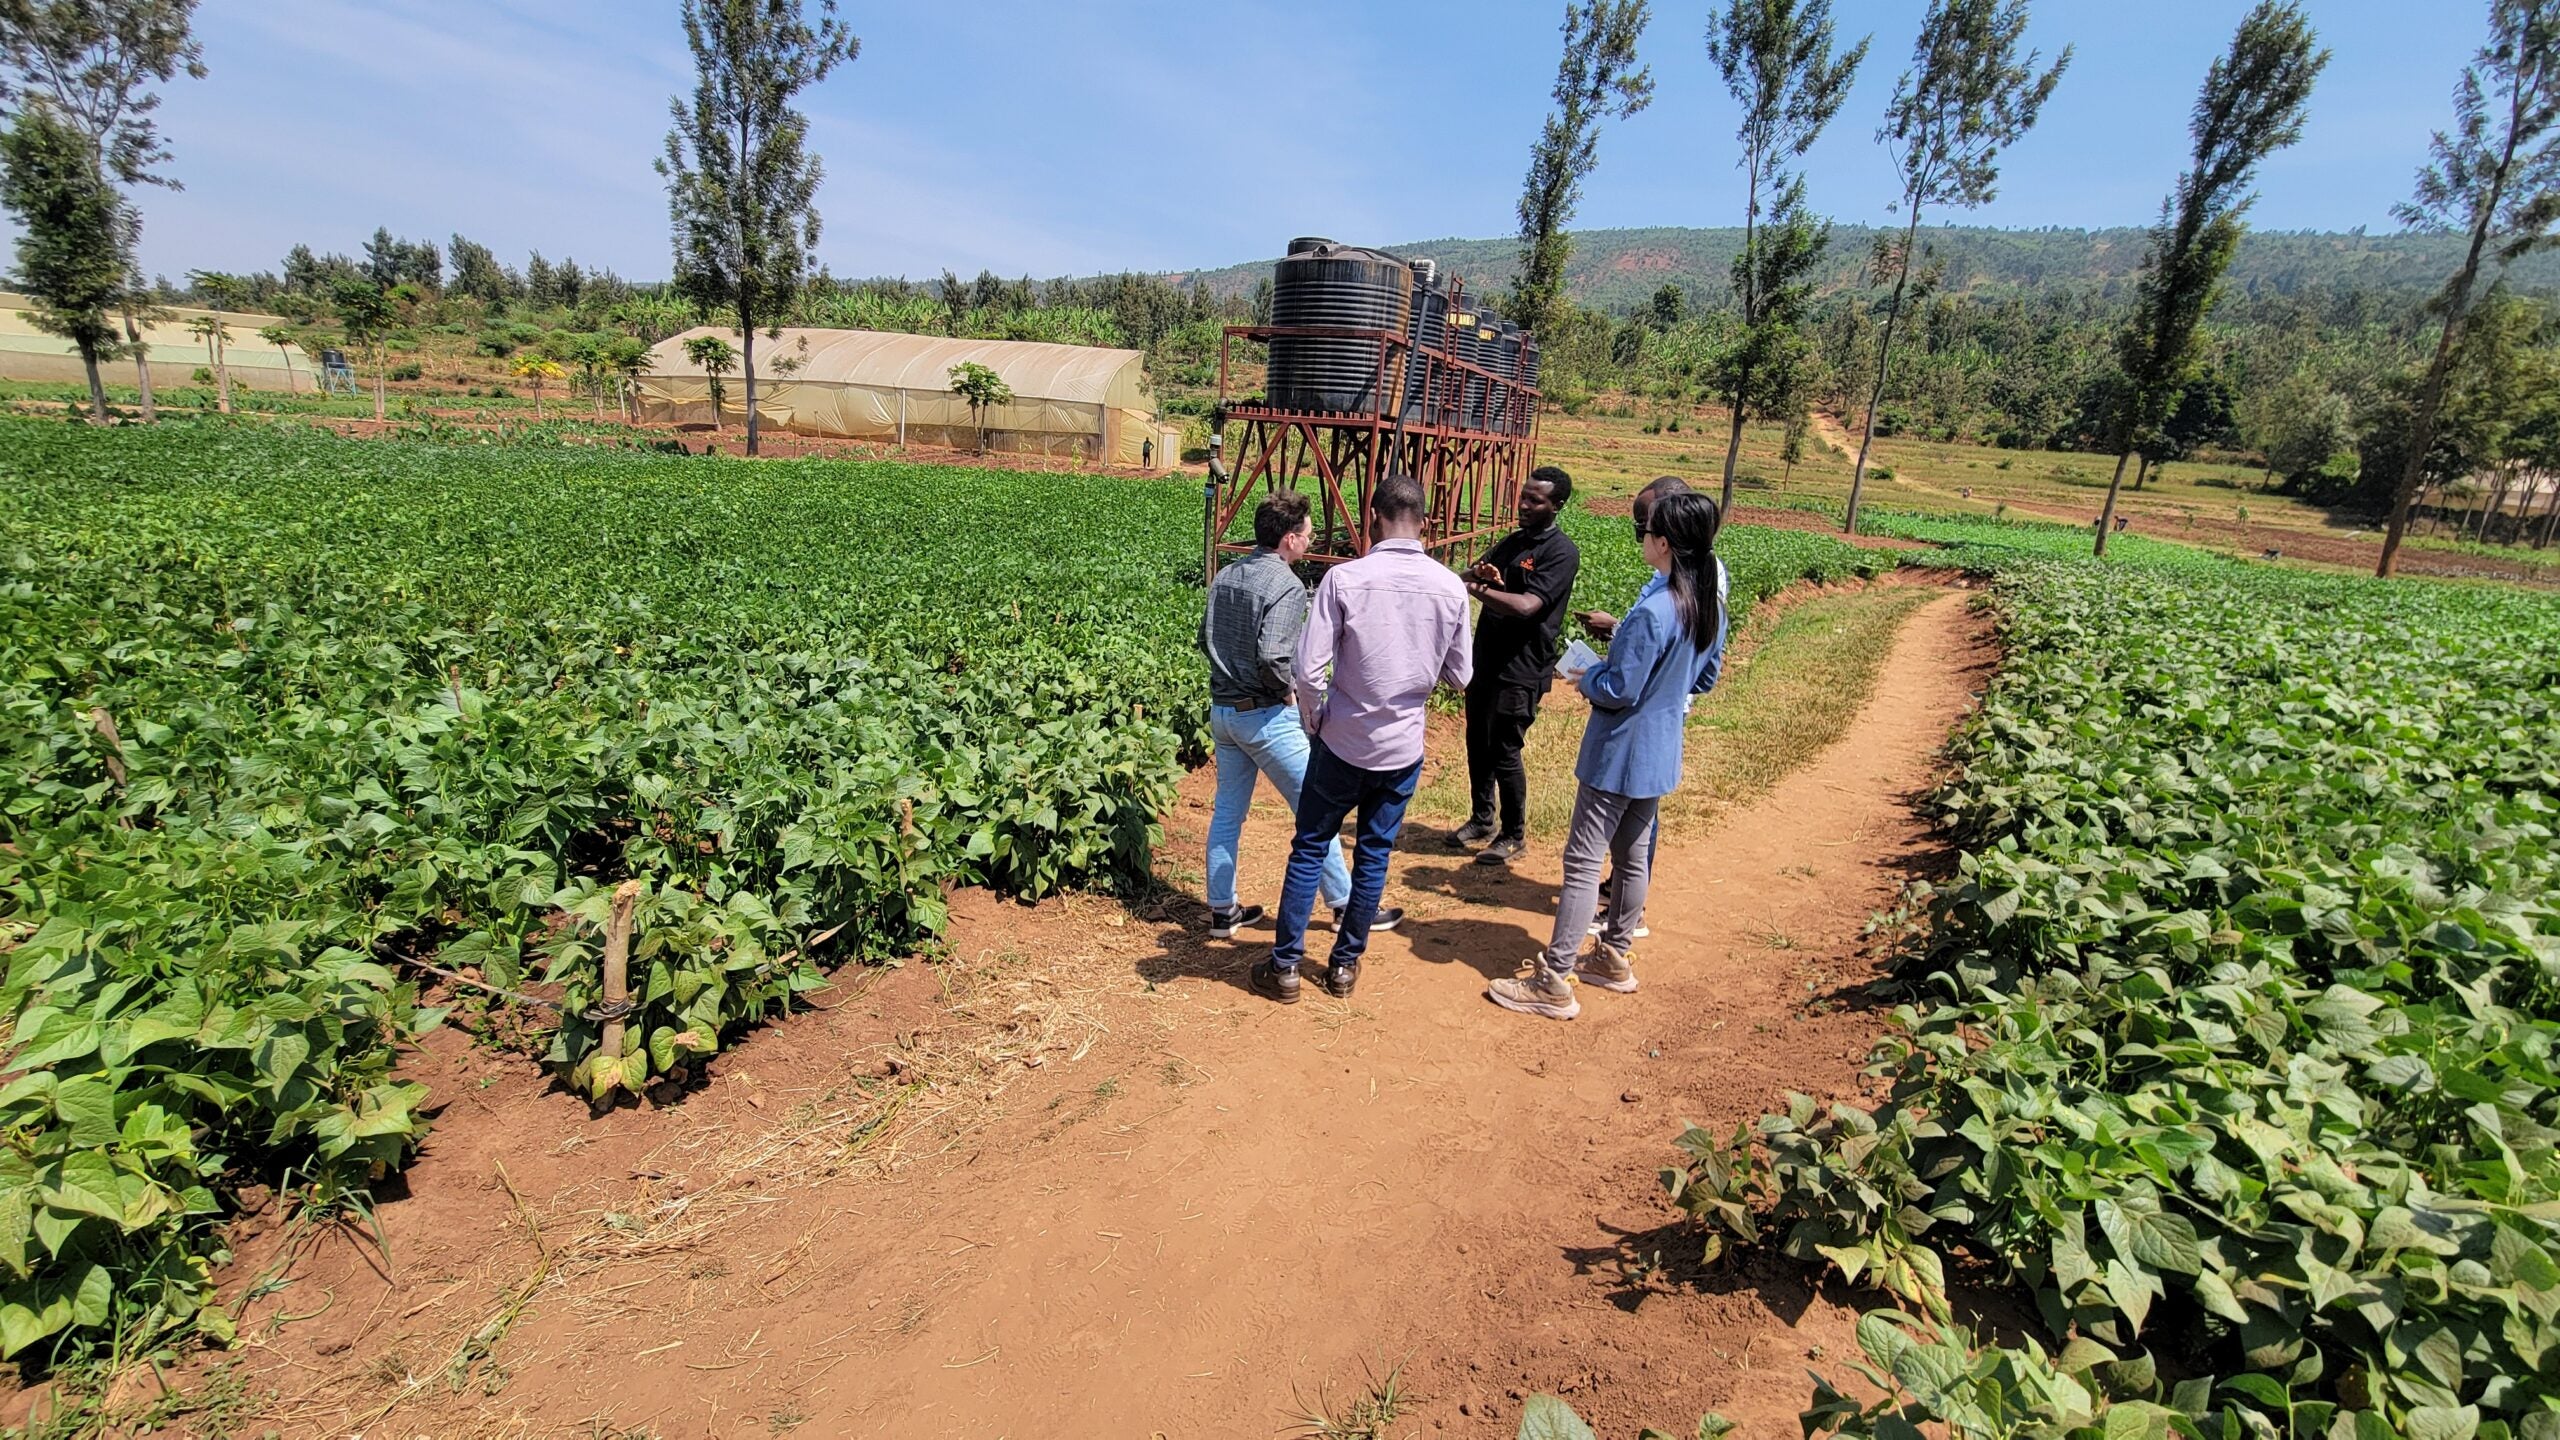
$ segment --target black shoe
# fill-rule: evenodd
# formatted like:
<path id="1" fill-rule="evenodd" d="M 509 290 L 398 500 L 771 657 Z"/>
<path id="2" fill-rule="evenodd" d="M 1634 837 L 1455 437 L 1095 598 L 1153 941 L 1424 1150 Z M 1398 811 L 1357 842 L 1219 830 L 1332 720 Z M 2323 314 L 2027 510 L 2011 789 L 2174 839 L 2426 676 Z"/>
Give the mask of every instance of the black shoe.
<path id="1" fill-rule="evenodd" d="M 1381 907 L 1375 914 L 1369 928 L 1372 934 L 1393 931 L 1399 927 L 1406 914 L 1402 907 Z M 1339 915 L 1311 918 L 1309 930 L 1333 931 L 1339 928 Z"/>
<path id="2" fill-rule="evenodd" d="M 1526 851 L 1527 847 L 1524 838 L 1507 836 L 1498 839 L 1475 856 L 1474 863 L 1482 865 L 1506 865 Z"/>
<path id="3" fill-rule="evenodd" d="M 1212 910 L 1210 916 L 1210 935 L 1212 939 L 1224 940 L 1232 937 L 1238 929 L 1259 922 L 1266 915 L 1263 906 L 1234 906 L 1225 910 Z"/>
<path id="4" fill-rule="evenodd" d="M 1338 999 L 1347 999 L 1354 993 L 1359 975 L 1359 967 L 1355 965 L 1328 965 L 1322 973 L 1323 988 L 1330 997 Z"/>
<path id="5" fill-rule="evenodd" d="M 1301 989 L 1301 980 L 1297 968 L 1280 969 L 1268 961 L 1257 963 L 1252 969 L 1249 978 L 1252 991 L 1283 1004 L 1299 1003 Z"/>
<path id="6" fill-rule="evenodd" d="M 1492 822 L 1473 820 L 1447 836 L 1451 844 L 1463 848 L 1482 844 L 1496 836 L 1496 827 Z"/>

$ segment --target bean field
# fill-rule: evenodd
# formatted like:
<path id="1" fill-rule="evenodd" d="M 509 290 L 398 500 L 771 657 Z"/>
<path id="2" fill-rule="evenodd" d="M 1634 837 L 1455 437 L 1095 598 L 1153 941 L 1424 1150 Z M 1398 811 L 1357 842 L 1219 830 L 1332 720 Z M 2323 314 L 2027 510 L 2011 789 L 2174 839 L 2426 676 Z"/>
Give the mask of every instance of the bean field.
<path id="1" fill-rule="evenodd" d="M 211 1299 L 232 1189 L 251 1180 L 292 1189 L 307 1215 L 356 1217 L 422 1138 L 426 1091 L 395 1073 L 398 1050 L 445 1016 L 418 999 L 424 964 L 499 991 L 545 990 L 535 1056 L 597 1100 L 684 1083 L 837 965 L 931 951 L 953 886 L 1025 896 L 1145 885 L 1161 812 L 1206 741 L 1197 491 L 1184 484 L 821 461 L 757 464 L 552 443 L 355 442 L 251 425 L 98 430 L 21 420 L 0 435 L 0 930 L 12 1077 L 0 1092 L 0 1346 L 13 1356 L 96 1339 L 229 1333 Z M 1727 534 L 1738 608 L 1798 577 L 1858 574 L 1876 557 L 1822 536 L 1738 529 Z M 615 887 L 638 880 L 624 1049 L 599 1052 L 600 951 Z M 1598 584 L 1631 593 L 1642 567 L 1624 522 L 1578 515 Z"/>

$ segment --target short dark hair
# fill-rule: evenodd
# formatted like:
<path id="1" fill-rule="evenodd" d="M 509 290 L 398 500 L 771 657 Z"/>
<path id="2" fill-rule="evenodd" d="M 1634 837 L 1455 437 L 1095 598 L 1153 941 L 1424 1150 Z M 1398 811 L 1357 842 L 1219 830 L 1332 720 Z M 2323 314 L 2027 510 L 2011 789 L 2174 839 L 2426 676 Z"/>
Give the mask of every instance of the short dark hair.
<path id="1" fill-rule="evenodd" d="M 1257 543 L 1264 548 L 1275 548 L 1308 520 L 1311 502 L 1305 493 L 1292 490 L 1274 491 L 1258 504 L 1254 516 L 1254 530 Z"/>
<path id="2" fill-rule="evenodd" d="M 1692 493 L 1684 480 L 1674 475 L 1662 475 L 1647 484 L 1631 500 L 1631 511 L 1639 516 L 1649 515 L 1654 506 L 1664 498 L 1672 495 Z"/>
<path id="3" fill-rule="evenodd" d="M 1371 511 L 1377 518 L 1389 520 L 1417 520 L 1425 516 L 1427 503 L 1423 488 L 1417 480 L 1402 472 L 1394 472 L 1377 483 L 1370 496 Z"/>
<path id="4" fill-rule="evenodd" d="M 1573 482 L 1569 473 L 1560 467 L 1550 465 L 1537 467 L 1528 477 L 1528 482 L 1545 484 L 1550 488 L 1556 504 L 1560 507 L 1569 502 L 1573 488 Z"/>

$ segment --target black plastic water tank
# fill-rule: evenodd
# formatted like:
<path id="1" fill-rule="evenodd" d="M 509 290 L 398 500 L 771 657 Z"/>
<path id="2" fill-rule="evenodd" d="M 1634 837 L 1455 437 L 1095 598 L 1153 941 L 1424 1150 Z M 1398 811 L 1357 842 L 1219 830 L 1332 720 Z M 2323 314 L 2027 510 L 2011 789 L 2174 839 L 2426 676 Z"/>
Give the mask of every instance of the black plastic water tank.
<path id="1" fill-rule="evenodd" d="M 1271 317 L 1273 326 L 1335 327 L 1405 333 L 1410 322 L 1413 278 L 1409 264 L 1386 252 L 1300 240 L 1275 267 Z M 1274 408 L 1306 411 L 1376 413 L 1401 397 L 1382 393 L 1381 345 L 1375 340 L 1275 336 L 1270 343 L 1266 394 Z"/>
<path id="2" fill-rule="evenodd" d="M 1522 378 L 1523 353 L 1526 334 L 1517 324 L 1506 321 L 1501 324 L 1496 341 L 1496 363 L 1490 368 L 1506 379 L 1517 381 Z M 1491 420 L 1494 428 L 1509 432 L 1518 428 L 1523 401 L 1517 388 L 1501 387 L 1496 392 Z"/>
<path id="3" fill-rule="evenodd" d="M 1487 307 L 1478 305 L 1474 325 L 1462 327 L 1457 338 L 1458 358 L 1471 365 L 1487 371 L 1498 369 L 1498 342 L 1500 319 Z M 1466 430 L 1483 430 L 1489 428 L 1491 406 L 1490 383 L 1481 375 L 1469 374 L 1466 379 L 1460 424 Z"/>
<path id="4" fill-rule="evenodd" d="M 1285 254 L 1296 255 L 1334 246 L 1335 242 L 1326 237 L 1301 237 L 1291 240 Z"/>
<path id="5" fill-rule="evenodd" d="M 1422 267 L 1430 262 L 1420 262 L 1416 268 L 1418 280 L 1406 335 L 1411 347 L 1407 350 L 1403 398 L 1403 419 L 1407 424 L 1438 423 L 1426 415 L 1426 388 L 1431 369 L 1430 353 L 1447 353 L 1449 329 L 1449 294 L 1432 279 L 1425 279 Z"/>

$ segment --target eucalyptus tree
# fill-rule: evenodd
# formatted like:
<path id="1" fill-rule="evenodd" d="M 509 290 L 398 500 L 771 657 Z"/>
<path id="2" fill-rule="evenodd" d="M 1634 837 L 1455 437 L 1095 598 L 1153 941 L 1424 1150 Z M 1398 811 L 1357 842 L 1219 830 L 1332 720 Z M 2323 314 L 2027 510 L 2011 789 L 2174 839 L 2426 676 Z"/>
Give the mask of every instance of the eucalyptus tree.
<path id="1" fill-rule="evenodd" d="M 2289 0 L 2262 0 L 2240 23 L 2226 52 L 2209 67 L 2191 119 L 2192 164 L 2179 179 L 2150 235 L 2132 316 L 2117 346 L 2123 378 L 2110 438 L 2118 456 L 2097 531 L 2094 552 L 2104 555 L 2127 465 L 2136 451 L 2154 443 L 2196 369 L 2200 328 L 2242 237 L 2257 168 L 2268 155 L 2299 140 L 2311 91 L 2328 58 L 2300 5 Z"/>
<path id="2" fill-rule="evenodd" d="M 2552 226 L 2560 220 L 2560 0 L 2490 0 L 2488 39 L 2456 85 L 2454 129 L 2433 136 L 2430 161 L 2419 173 L 2415 195 L 2395 212 L 2412 229 L 2433 233 L 2466 233 L 2468 241 L 2461 264 L 2430 304 L 2443 323 L 2428 368 L 2413 400 L 2377 576 L 2392 576 L 2413 503 L 2428 481 L 2428 464 L 2463 331 L 2471 318 L 2482 275 L 2553 243 Z"/>
<path id="3" fill-rule="evenodd" d="M 1649 105 L 1654 86 L 1648 67 L 1638 63 L 1637 46 L 1650 17 L 1647 0 L 1581 0 L 1566 7 L 1561 58 L 1552 94 L 1556 108 L 1546 118 L 1532 154 L 1519 205 L 1520 264 L 1507 304 L 1509 317 L 1528 330 L 1544 334 L 1558 321 L 1571 240 L 1564 230 L 1577 208 L 1584 180 L 1596 169 L 1598 131 L 1603 120 L 1629 118 Z"/>
<path id="4" fill-rule="evenodd" d="M 1844 524 L 1854 534 L 1879 409 L 1886 388 L 1897 329 L 1914 275 L 1918 226 L 1926 207 L 1975 208 L 1995 198 L 2000 154 L 2032 128 L 2073 55 L 2067 45 L 2050 66 L 2039 70 L 2040 52 L 2021 49 L 2029 17 L 2027 0 L 1930 0 L 1915 42 L 1911 67 L 1900 77 L 1876 137 L 1894 161 L 1901 185 L 1897 205 L 1907 220 L 1898 244 L 1880 241 L 1878 269 L 1894 276 L 1884 317 Z"/>
<path id="5" fill-rule="evenodd" d="M 694 94 L 671 101 L 674 124 L 656 169 L 668 181 L 674 248 L 674 288 L 706 315 L 734 316 L 742 339 L 747 455 L 759 451 L 754 344 L 758 326 L 778 327 L 800 289 L 821 227 L 813 199 L 822 177 L 821 161 L 804 149 L 808 120 L 792 103 L 798 94 L 859 54 L 859 40 L 838 20 L 834 0 L 819 0 L 819 20 L 809 24 L 801 0 L 683 0 L 680 18 L 697 69 Z"/>
<path id="6" fill-rule="evenodd" d="M 1731 265 L 1732 284 L 1741 310 L 1742 333 L 1717 366 L 1718 388 L 1731 413 L 1723 474 L 1723 505 L 1731 509 L 1743 427 L 1754 412 L 1785 419 L 1784 407 L 1802 397 L 1791 379 L 1807 343 L 1802 333 L 1813 288 L 1812 274 L 1829 242 L 1829 225 L 1815 222 L 1804 205 L 1803 179 L 1788 168 L 1809 150 L 1845 101 L 1871 40 L 1865 38 L 1835 55 L 1831 0 L 1728 0 L 1724 11 L 1710 13 L 1706 45 L 1742 115 L 1737 133 L 1746 197 L 1743 245 Z"/>

